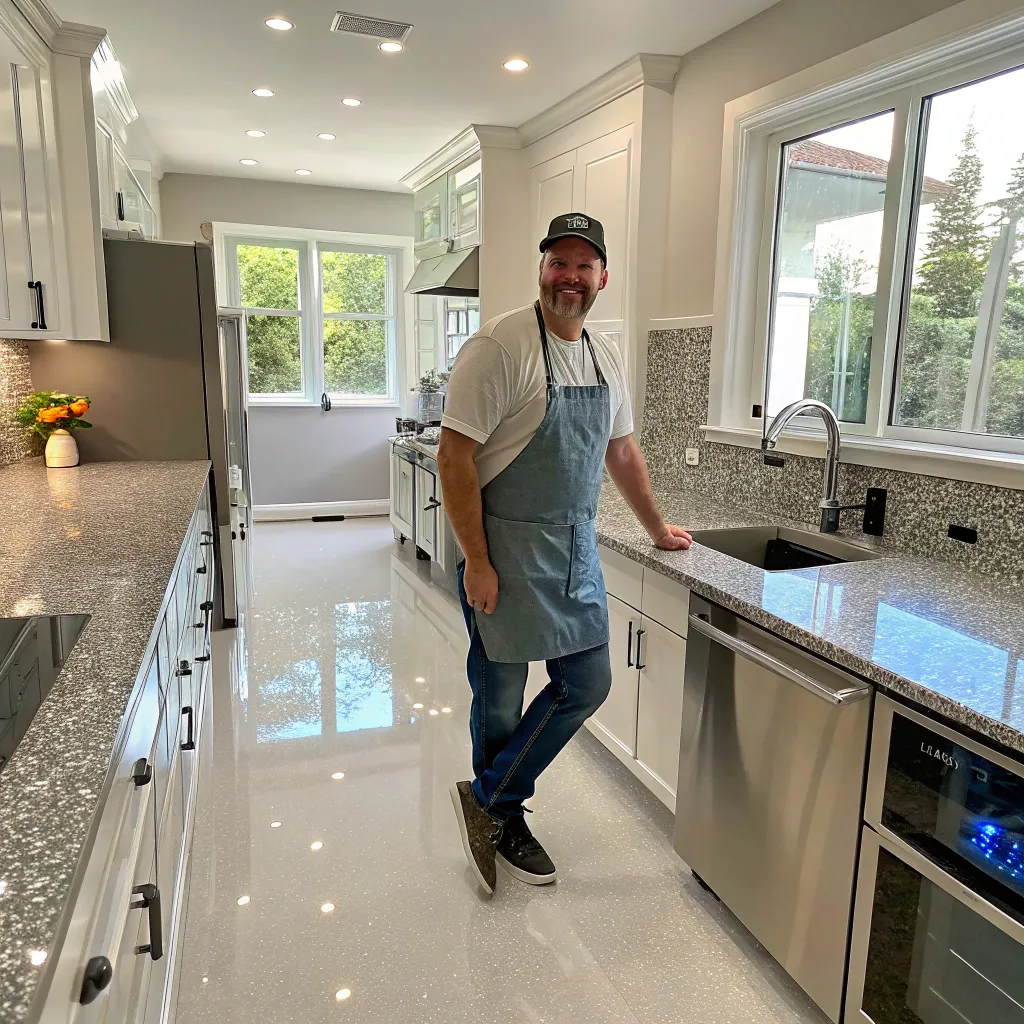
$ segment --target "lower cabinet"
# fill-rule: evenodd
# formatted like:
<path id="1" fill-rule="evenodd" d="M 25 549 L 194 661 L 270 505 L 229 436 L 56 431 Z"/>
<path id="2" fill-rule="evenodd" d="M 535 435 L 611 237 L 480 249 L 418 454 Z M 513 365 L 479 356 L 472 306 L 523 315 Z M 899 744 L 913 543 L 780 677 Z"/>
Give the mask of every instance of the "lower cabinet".
<path id="1" fill-rule="evenodd" d="M 636 758 L 674 798 L 677 782 L 683 703 L 683 668 L 685 660 L 686 640 L 670 630 L 645 616 L 642 620 L 637 657 L 640 668 L 639 677 L 638 713 L 636 729 Z"/>
<path id="2" fill-rule="evenodd" d="M 417 465 L 415 469 L 416 480 L 415 485 L 416 504 L 415 517 L 415 537 L 417 547 L 434 559 L 436 555 L 438 531 L 438 511 L 440 504 L 438 498 L 437 476 L 421 466 Z"/>
<path id="3" fill-rule="evenodd" d="M 616 743 L 631 757 L 637 756 L 637 733 L 639 682 L 637 664 L 634 655 L 634 637 L 640 625 L 641 614 L 610 594 L 608 604 L 610 635 L 609 651 L 612 669 L 612 684 L 608 699 L 592 718 L 609 738 Z"/>
<path id="4" fill-rule="evenodd" d="M 413 538 L 415 531 L 414 499 L 415 495 L 414 474 L 415 468 L 412 463 L 398 454 L 393 445 L 391 460 L 391 507 L 390 516 L 393 527 L 402 538 Z"/>
<path id="5" fill-rule="evenodd" d="M 67 935 L 58 956 L 39 1024 L 163 1024 L 173 1017 L 172 999 L 184 913 L 195 801 L 199 741 L 210 684 L 209 635 L 213 604 L 212 523 L 209 494 L 204 493 L 167 591 L 164 613 L 154 628 L 146 664 L 117 759 L 92 848 L 88 851 L 78 898 L 69 912 Z"/>

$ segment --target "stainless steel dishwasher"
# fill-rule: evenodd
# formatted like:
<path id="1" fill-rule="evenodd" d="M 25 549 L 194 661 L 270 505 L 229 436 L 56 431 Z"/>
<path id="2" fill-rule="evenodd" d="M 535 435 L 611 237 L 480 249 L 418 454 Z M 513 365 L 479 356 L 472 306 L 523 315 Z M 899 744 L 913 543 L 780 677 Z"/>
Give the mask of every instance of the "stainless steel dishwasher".
<path id="1" fill-rule="evenodd" d="M 701 881 L 716 894 L 833 1021 L 840 1020 L 858 848 L 872 692 L 867 683 L 693 594 L 690 604 L 674 848 Z"/>

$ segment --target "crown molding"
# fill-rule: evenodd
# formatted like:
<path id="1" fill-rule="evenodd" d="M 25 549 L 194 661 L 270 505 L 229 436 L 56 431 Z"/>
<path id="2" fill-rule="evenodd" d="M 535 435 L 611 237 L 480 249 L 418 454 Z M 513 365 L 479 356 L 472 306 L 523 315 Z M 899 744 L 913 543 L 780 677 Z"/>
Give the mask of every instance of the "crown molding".
<path id="1" fill-rule="evenodd" d="M 681 63 L 681 57 L 665 55 L 639 54 L 608 72 L 558 103 L 518 127 L 521 147 L 528 146 L 643 85 L 665 88 L 673 85 Z"/>
<path id="2" fill-rule="evenodd" d="M 29 24 L 32 29 L 47 46 L 52 48 L 52 43 L 61 26 L 61 20 L 49 5 L 43 0 L 8 0 L 2 5 L 6 8 L 13 6 Z"/>
<path id="3" fill-rule="evenodd" d="M 516 128 L 486 125 L 472 125 L 443 146 L 401 179 L 401 183 L 415 191 L 432 181 L 484 147 L 514 149 L 521 148 Z"/>
<path id="4" fill-rule="evenodd" d="M 56 53 L 83 58 L 91 59 L 99 45 L 106 37 L 106 30 L 102 28 L 69 22 L 63 22 L 55 36 L 50 48 Z"/>

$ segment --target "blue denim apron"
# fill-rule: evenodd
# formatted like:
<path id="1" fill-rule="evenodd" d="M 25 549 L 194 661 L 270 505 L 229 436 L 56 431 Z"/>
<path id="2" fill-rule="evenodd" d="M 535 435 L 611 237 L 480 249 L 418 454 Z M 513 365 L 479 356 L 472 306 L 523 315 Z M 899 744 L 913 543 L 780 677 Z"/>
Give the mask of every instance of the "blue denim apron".
<path id="1" fill-rule="evenodd" d="M 490 559 L 499 579 L 498 605 L 492 615 L 477 613 L 475 619 L 488 659 L 498 662 L 533 662 L 568 656 L 609 642 L 606 590 L 598 556 L 596 515 L 611 427 L 609 389 L 586 331 L 582 336 L 595 368 L 598 385 L 562 385 L 553 382 L 546 330 L 538 301 L 535 306 L 547 378 L 546 415 L 530 442 L 511 464 L 482 489 L 483 517 Z"/>

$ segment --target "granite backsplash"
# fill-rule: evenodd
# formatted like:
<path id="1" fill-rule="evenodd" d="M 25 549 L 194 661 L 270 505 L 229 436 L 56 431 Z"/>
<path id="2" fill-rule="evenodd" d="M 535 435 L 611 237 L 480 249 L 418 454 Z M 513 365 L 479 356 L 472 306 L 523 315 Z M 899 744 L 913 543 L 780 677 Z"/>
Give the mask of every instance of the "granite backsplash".
<path id="1" fill-rule="evenodd" d="M 34 454 L 31 436 L 23 426 L 14 421 L 14 417 L 22 400 L 33 392 L 30 367 L 28 343 L 23 341 L 0 340 L 0 465 L 11 464 Z"/>
<path id="2" fill-rule="evenodd" d="M 785 454 L 785 468 L 765 467 L 761 451 L 705 441 L 699 426 L 707 422 L 712 328 L 650 331 L 645 412 L 641 442 L 656 482 L 665 487 L 689 486 L 699 492 L 755 510 L 817 524 L 823 474 L 823 460 Z M 841 464 L 838 497 L 845 505 L 863 502 L 867 487 L 887 488 L 886 538 L 906 553 L 938 558 L 978 571 L 1019 579 L 1024 551 L 1024 491 L 883 469 Z M 948 538 L 947 531 L 951 522 L 978 530 L 978 541 L 974 546 Z M 700 465 L 694 468 L 684 465 L 686 447 L 700 448 Z M 844 513 L 844 531 L 856 532 L 860 524 L 859 512 Z"/>

